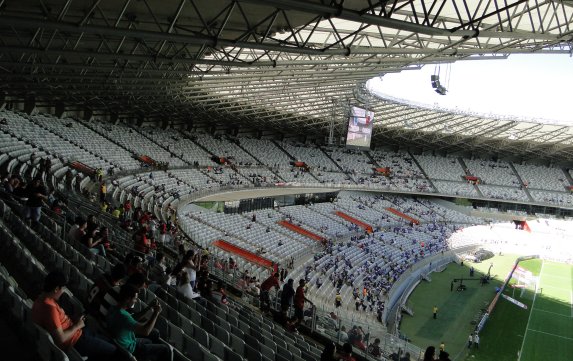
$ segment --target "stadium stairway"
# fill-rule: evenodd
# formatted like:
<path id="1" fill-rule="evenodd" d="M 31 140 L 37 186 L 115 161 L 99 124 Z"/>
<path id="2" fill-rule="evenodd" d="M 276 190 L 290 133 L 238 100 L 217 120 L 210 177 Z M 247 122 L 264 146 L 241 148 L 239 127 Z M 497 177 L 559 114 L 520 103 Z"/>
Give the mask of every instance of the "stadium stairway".
<path id="1" fill-rule="evenodd" d="M 457 160 L 460 165 L 464 171 L 464 174 L 467 176 L 477 176 L 473 174 L 472 174 L 462 157 L 458 157 Z M 479 195 L 481 197 L 485 197 L 481 190 L 478 186 L 477 184 L 473 184 L 473 187 Z"/>
<path id="2" fill-rule="evenodd" d="M 565 175 L 565 178 L 569 181 L 567 182 L 571 185 L 573 185 L 573 177 L 571 177 L 571 175 L 567 169 L 563 168 L 561 168 L 561 169 Z"/>
<path id="3" fill-rule="evenodd" d="M 421 171 L 425 178 L 430 184 L 433 189 L 433 192 L 438 193 L 439 193 L 439 191 L 437 187 L 434 184 L 428 175 L 422 167 L 418 161 L 410 151 L 408 151 L 408 154 L 416 165 L 420 171 Z"/>
<path id="4" fill-rule="evenodd" d="M 231 141 L 246 153 L 249 155 L 258 162 L 261 166 L 270 171 L 280 180 L 283 182 L 286 182 L 286 180 L 280 176 L 280 174 L 272 169 L 272 168 L 267 166 L 259 159 L 253 154 L 246 149 L 246 148 L 242 146 L 239 139 L 234 139 L 236 140 L 228 139 Z"/>
<path id="5" fill-rule="evenodd" d="M 105 138 L 123 149 L 132 154 L 134 154 L 132 151 L 120 143 L 116 141 L 113 137 L 109 137 L 106 133 L 92 126 L 90 122 L 86 120 L 79 119 L 75 121 L 77 121 L 93 132 Z"/>
<path id="6" fill-rule="evenodd" d="M 232 138 L 228 136 L 226 136 L 226 138 L 227 140 L 235 145 L 242 150 L 251 157 L 255 160 L 256 160 L 258 166 L 259 165 L 264 166 L 264 163 L 253 154 L 247 149 L 241 145 L 240 139 L 236 138 Z"/>
<path id="7" fill-rule="evenodd" d="M 369 151 L 363 151 L 363 153 L 370 161 L 374 169 L 380 167 L 378 163 L 372 156 Z"/>
<path id="8" fill-rule="evenodd" d="M 215 154 L 200 143 L 196 141 L 186 132 L 180 130 L 179 133 L 180 133 L 182 137 L 191 141 L 196 145 L 203 150 L 208 154 L 212 156 L 218 156 Z"/>
<path id="9" fill-rule="evenodd" d="M 358 184 L 354 178 L 353 179 L 352 175 L 346 173 L 340 164 L 336 161 L 332 157 L 323 147 L 319 147 L 319 148 L 337 167 L 340 171 L 341 173 L 346 174 L 353 183 Z"/>
<path id="10" fill-rule="evenodd" d="M 458 162 L 464 171 L 464 174 L 467 176 L 476 176 L 470 172 L 472 171 L 470 171 L 462 157 L 458 157 L 456 158 Z"/>
<path id="11" fill-rule="evenodd" d="M 519 181 L 520 185 L 522 186 L 526 185 L 525 184 L 522 178 L 515 167 L 512 162 L 508 162 L 509 165 L 513 173 Z"/>
<path id="12" fill-rule="evenodd" d="M 225 169 L 229 169 L 233 171 L 239 179 L 243 179 L 244 180 L 249 184 L 255 185 L 255 184 L 251 179 L 241 172 L 239 170 L 235 164 L 231 163 L 231 165 L 229 166 L 225 166 Z"/>
<path id="13" fill-rule="evenodd" d="M 474 184 L 472 185 L 475 190 L 480 197 L 485 198 L 485 197 L 480 188 L 479 188 L 477 184 Z"/>
<path id="14" fill-rule="evenodd" d="M 169 150 L 169 149 L 162 144 L 158 142 L 155 141 L 146 134 L 143 132 L 138 130 L 137 127 L 132 126 L 131 129 L 132 129 L 143 137 L 145 138 L 155 145 L 163 149 L 168 152 L 171 156 L 179 159 L 185 164 L 189 164 L 189 163 L 178 155 Z"/>
<path id="15" fill-rule="evenodd" d="M 284 148 L 280 143 L 273 139 L 271 141 L 274 145 L 288 156 L 291 160 L 296 161 L 298 160 Z"/>
<path id="16" fill-rule="evenodd" d="M 511 169 L 515 175 L 518 179 L 520 183 L 522 190 L 524 191 L 528 198 L 530 202 L 536 202 L 536 201 L 531 195 L 523 180 L 517 171 L 512 162 L 508 162 L 509 165 Z M 570 177 L 566 179 L 571 179 L 571 176 L 568 176 Z"/>
<path id="17" fill-rule="evenodd" d="M 418 204 L 426 209 L 428 209 L 430 212 L 434 212 L 434 210 L 429 207 L 426 203 L 419 201 L 421 200 L 415 199 L 414 198 L 414 202 Z M 440 214 L 436 212 L 435 214 L 436 214 L 440 217 L 442 222 L 447 222 L 446 216 L 442 214 Z"/>

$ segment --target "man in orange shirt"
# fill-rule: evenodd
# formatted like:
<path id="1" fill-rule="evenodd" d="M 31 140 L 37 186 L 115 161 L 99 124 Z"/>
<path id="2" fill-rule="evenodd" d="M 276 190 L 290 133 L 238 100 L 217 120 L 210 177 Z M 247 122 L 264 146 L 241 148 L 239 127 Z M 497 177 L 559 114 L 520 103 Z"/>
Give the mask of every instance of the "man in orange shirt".
<path id="1" fill-rule="evenodd" d="M 59 306 L 57 302 L 64 292 L 67 282 L 65 275 L 59 271 L 54 271 L 47 275 L 45 279 L 43 291 L 33 304 L 32 311 L 32 320 L 37 324 L 49 332 L 53 339 L 55 344 L 64 351 L 69 351 L 73 346 L 82 356 L 86 356 L 91 360 L 108 360 L 118 358 L 117 350 L 116 346 L 104 339 L 98 336 L 92 331 L 86 328 L 83 315 L 75 322 L 70 319 L 63 309 Z"/>

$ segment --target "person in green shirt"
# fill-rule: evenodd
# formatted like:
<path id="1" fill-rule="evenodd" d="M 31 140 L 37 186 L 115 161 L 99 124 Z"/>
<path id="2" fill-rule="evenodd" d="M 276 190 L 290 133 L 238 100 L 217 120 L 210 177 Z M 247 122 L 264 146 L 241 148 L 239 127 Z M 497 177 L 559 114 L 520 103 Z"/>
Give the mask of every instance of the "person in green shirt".
<path id="1" fill-rule="evenodd" d="M 113 218 L 118 219 L 119 219 L 121 215 L 121 211 L 120 207 L 116 207 L 112 210 L 111 214 Z"/>
<path id="2" fill-rule="evenodd" d="M 107 323 L 108 329 L 117 344 L 132 354 L 137 358 L 143 358 L 152 359 L 158 361 L 167 361 L 171 360 L 171 350 L 168 345 L 161 343 L 155 343 L 150 339 L 145 337 L 149 335 L 153 329 L 160 313 L 162 309 L 160 304 L 155 300 L 152 306 L 153 312 L 150 318 L 144 322 L 139 322 L 128 312 L 136 303 L 138 296 L 138 288 L 130 284 L 126 284 L 121 287 L 118 299 L 118 305 L 111 309 L 107 316 Z"/>

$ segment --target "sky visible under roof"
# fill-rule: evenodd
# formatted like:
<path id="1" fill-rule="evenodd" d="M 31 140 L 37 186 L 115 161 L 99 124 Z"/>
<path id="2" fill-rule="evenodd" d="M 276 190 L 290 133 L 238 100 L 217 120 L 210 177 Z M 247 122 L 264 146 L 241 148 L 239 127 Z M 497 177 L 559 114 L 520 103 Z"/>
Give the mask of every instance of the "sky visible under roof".
<path id="1" fill-rule="evenodd" d="M 379 95 L 392 97 L 423 105 L 485 115 L 515 116 L 517 120 L 538 121 L 545 123 L 560 124 L 573 126 L 573 58 L 568 55 L 542 54 L 512 55 L 506 59 L 494 60 L 477 60 L 459 61 L 453 64 L 427 65 L 420 69 L 387 74 L 380 78 L 374 78 L 368 82 L 368 88 Z M 430 77 L 439 69 L 441 84 L 447 88 L 447 95 L 438 95 L 431 86 Z M 383 114 L 378 114 L 377 119 L 383 119 Z"/>

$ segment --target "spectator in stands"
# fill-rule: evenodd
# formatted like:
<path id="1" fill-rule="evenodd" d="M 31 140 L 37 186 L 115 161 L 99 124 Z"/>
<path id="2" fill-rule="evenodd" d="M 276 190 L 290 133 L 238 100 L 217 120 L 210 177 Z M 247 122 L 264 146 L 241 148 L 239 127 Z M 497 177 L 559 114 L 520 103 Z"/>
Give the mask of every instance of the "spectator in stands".
<path id="1" fill-rule="evenodd" d="M 115 286 L 108 289 L 107 293 L 102 298 L 98 314 L 98 318 L 103 321 L 105 321 L 109 312 L 111 308 L 118 305 L 119 301 L 119 296 L 120 286 Z M 141 290 L 145 288 L 149 282 L 143 273 L 135 273 L 130 275 L 125 282 L 126 285 L 129 284 L 135 287 L 139 290 Z M 138 320 L 143 319 L 151 309 L 151 306 L 149 306 L 133 316 Z"/>
<path id="2" fill-rule="evenodd" d="M 15 190 L 20 187 L 20 181 L 18 177 L 13 175 L 4 181 L 4 190 L 8 193 L 13 194 L 11 193 L 15 193 Z"/>
<path id="3" fill-rule="evenodd" d="M 57 303 L 64 292 L 67 284 L 66 276 L 61 271 L 55 271 L 48 274 L 44 281 L 43 291 L 36 300 L 32 307 L 31 316 L 33 321 L 50 333 L 56 345 L 66 352 L 73 347 L 83 356 L 87 357 L 91 360 L 108 360 L 116 357 L 117 347 L 85 327 L 84 316 L 82 316 L 74 322 Z"/>
<path id="4" fill-rule="evenodd" d="M 434 361 L 435 349 L 435 347 L 433 346 L 429 346 L 428 348 L 427 346 L 426 352 L 425 350 L 423 361 Z"/>
<path id="5" fill-rule="evenodd" d="M 166 271 L 167 271 L 166 259 L 164 253 L 158 252 L 155 257 L 149 268 L 148 275 L 150 281 L 158 286 L 167 286 L 168 279 L 169 277 Z"/>
<path id="6" fill-rule="evenodd" d="M 100 231 L 100 234 L 102 238 L 102 242 L 105 249 L 106 253 L 109 251 L 114 251 L 114 249 L 112 243 L 110 239 L 109 231 L 108 227 L 102 227 Z"/>
<path id="7" fill-rule="evenodd" d="M 337 337 L 338 341 L 344 343 L 348 342 L 349 338 L 349 337 L 346 331 L 346 327 L 344 326 L 342 326 L 337 335 Z"/>
<path id="8" fill-rule="evenodd" d="M 110 274 L 106 274 L 96 280 L 89 292 L 87 309 L 89 313 L 95 316 L 99 314 L 100 307 L 104 297 L 111 288 L 121 285 L 123 279 L 128 275 L 125 266 L 122 264 L 117 264 L 112 269 Z"/>
<path id="9" fill-rule="evenodd" d="M 66 188 L 71 190 L 72 186 L 72 183 L 74 176 L 72 169 L 68 168 L 68 169 L 65 174 L 65 184 Z"/>
<path id="10" fill-rule="evenodd" d="M 203 299 L 212 303 L 216 303 L 218 302 L 216 298 L 214 297 L 213 292 L 213 285 L 211 280 L 210 279 L 206 279 L 203 285 L 200 290 L 200 294 Z"/>
<path id="11" fill-rule="evenodd" d="M 124 211 L 123 216 L 124 214 L 124 220 L 130 219 L 132 214 L 132 205 L 130 200 L 128 198 L 124 203 L 123 207 Z"/>
<path id="12" fill-rule="evenodd" d="M 184 259 L 187 252 L 184 244 L 179 244 L 177 250 L 178 248 L 178 258 L 180 258 L 181 262 Z"/>
<path id="13" fill-rule="evenodd" d="M 111 211 L 111 216 L 116 219 L 120 219 L 121 215 L 121 211 L 120 207 L 113 207 Z"/>
<path id="14" fill-rule="evenodd" d="M 381 340 L 378 338 L 377 337 L 372 345 L 371 343 L 368 347 L 368 353 L 373 356 L 377 358 L 380 358 L 382 354 L 381 351 L 380 344 Z"/>
<path id="15" fill-rule="evenodd" d="M 71 242 L 81 242 L 86 233 L 87 226 L 87 222 L 82 218 L 81 217 L 77 217 L 74 224 L 70 229 L 68 233 L 68 240 Z"/>
<path id="16" fill-rule="evenodd" d="M 28 189 L 27 191 L 28 185 L 22 178 L 18 177 L 19 181 L 19 186 L 13 189 L 13 195 L 20 198 L 27 198 L 28 194 Z"/>
<path id="17" fill-rule="evenodd" d="M 132 238 L 134 242 L 134 249 L 139 252 L 145 254 L 149 253 L 151 249 L 152 245 L 150 240 L 147 235 L 147 230 L 145 226 L 142 226 L 133 236 Z"/>
<path id="18" fill-rule="evenodd" d="M 342 302 L 342 297 L 340 293 L 340 291 L 337 291 L 335 298 L 335 307 L 338 308 L 341 306 Z"/>
<path id="19" fill-rule="evenodd" d="M 97 255 L 106 256 L 106 252 L 104 244 L 104 238 L 99 228 L 94 228 L 91 233 L 86 233 L 82 238 L 82 243 L 87 247 L 88 247 L 91 252 Z"/>
<path id="20" fill-rule="evenodd" d="M 279 272 L 275 272 L 262 283 L 261 286 L 259 300 L 260 298 L 260 307 L 263 312 L 269 311 L 270 307 L 270 300 L 269 296 L 270 290 L 275 286 L 278 290 L 280 286 L 279 276 Z"/>
<path id="21" fill-rule="evenodd" d="M 169 361 L 171 358 L 171 351 L 169 346 L 149 338 L 140 338 L 135 336 L 150 336 L 151 333 L 162 309 L 160 304 L 156 299 L 151 305 L 153 311 L 150 318 L 145 322 L 139 322 L 128 312 L 136 303 L 138 296 L 138 288 L 131 284 L 126 284 L 120 288 L 117 306 L 112 309 L 107 316 L 107 322 L 108 328 L 117 343 L 137 358 L 142 358 L 151 359 L 159 361 Z"/>
<path id="22" fill-rule="evenodd" d="M 177 291 L 187 298 L 190 299 L 194 299 L 201 296 L 199 293 L 195 293 L 192 288 L 189 281 L 189 276 L 187 272 L 183 271 L 181 271 L 177 280 Z"/>
<path id="23" fill-rule="evenodd" d="M 354 326 L 350 332 L 349 333 L 349 341 L 350 343 L 364 351 L 366 351 L 365 336 L 363 331 L 361 327 L 359 326 Z"/>
<path id="24" fill-rule="evenodd" d="M 183 270 L 188 273 L 190 282 L 192 288 L 195 288 L 197 281 L 197 265 L 199 258 L 199 253 L 196 253 L 192 250 L 188 250 L 182 262 L 183 266 Z"/>
<path id="25" fill-rule="evenodd" d="M 107 194 L 107 184 L 106 186 L 105 182 L 101 182 L 99 190 L 100 200 L 101 204 L 102 203 L 106 202 Z"/>
<path id="26" fill-rule="evenodd" d="M 352 355 L 352 345 L 349 343 L 344 343 L 341 351 L 340 352 L 340 360 L 347 361 L 356 361 L 356 360 Z"/>
<path id="27" fill-rule="evenodd" d="M 327 341 L 325 345 L 325 347 L 321 355 L 320 361 L 334 361 L 336 360 L 335 355 L 336 351 L 336 347 L 335 343 L 331 341 Z"/>
<path id="28" fill-rule="evenodd" d="M 237 265 L 235 261 L 232 257 L 230 257 L 228 263 L 228 269 L 229 269 L 231 274 L 233 273 L 236 268 L 237 270 Z"/>
<path id="29" fill-rule="evenodd" d="M 150 222 L 152 218 L 153 217 L 151 213 L 146 211 L 142 213 L 138 220 L 139 220 L 139 223 L 143 225 L 148 225 L 150 226 Z M 147 227 L 150 228 L 148 232 L 152 232 L 153 231 L 151 228 L 152 227 Z M 146 229 L 147 231 L 147 228 Z"/>
<path id="30" fill-rule="evenodd" d="M 209 257 L 207 254 L 203 254 L 200 261 L 196 272 L 197 284 L 196 289 L 197 287 L 198 292 L 202 293 L 208 289 L 212 288 L 212 285 L 208 282 L 210 282 L 209 275 L 209 267 L 208 263 Z"/>
<path id="31" fill-rule="evenodd" d="M 451 361 L 451 359 L 449 357 L 449 353 L 445 351 L 440 351 L 438 359 L 440 361 Z"/>
<path id="32" fill-rule="evenodd" d="M 305 297 L 304 288 L 306 283 L 304 279 L 299 279 L 299 285 L 295 292 L 294 300 L 294 304 L 296 323 L 299 324 L 304 320 L 304 307 L 305 301 L 313 305 L 313 303 Z"/>
<path id="33" fill-rule="evenodd" d="M 31 220 L 34 224 L 40 221 L 41 215 L 41 208 L 44 202 L 47 201 L 47 192 L 46 188 L 43 183 L 41 178 L 38 177 L 33 180 L 33 182 L 27 186 L 26 191 L 28 199 L 26 203 L 26 212 L 25 217 L 27 221 Z"/>
<path id="34" fill-rule="evenodd" d="M 220 281 L 218 285 L 218 288 L 219 292 L 221 295 L 220 303 L 225 305 L 228 304 L 228 300 L 224 282 L 222 281 Z"/>
<path id="35" fill-rule="evenodd" d="M 196 262 L 198 259 L 199 254 L 197 254 L 192 250 L 188 250 L 184 255 L 182 261 L 175 266 L 171 275 L 176 278 L 180 272 L 184 271 L 188 273 L 190 283 L 192 288 L 195 288 L 197 277 L 197 269 Z"/>
<path id="36" fill-rule="evenodd" d="M 165 244 L 167 240 L 167 225 L 165 222 L 161 222 L 158 227 L 159 233 L 159 240 L 161 244 Z"/>
<path id="37" fill-rule="evenodd" d="M 288 279 L 286 283 L 284 285 L 282 289 L 281 298 L 281 311 L 283 315 L 283 321 L 286 321 L 286 316 L 291 305 L 292 304 L 295 293 L 294 286 L 293 288 L 294 280 L 292 279 Z"/>
<path id="38" fill-rule="evenodd" d="M 94 214 L 87 216 L 87 224 L 86 233 L 88 233 L 88 234 L 92 232 L 97 228 L 99 227 L 96 216 Z"/>
<path id="39" fill-rule="evenodd" d="M 51 158 L 50 157 L 46 157 L 43 164 L 43 170 L 41 167 L 40 171 L 43 172 L 41 171 L 45 172 L 46 175 L 49 175 L 51 170 L 52 164 Z"/>
<path id="40" fill-rule="evenodd" d="M 58 198 L 54 197 L 52 201 L 50 203 L 50 207 L 53 212 L 59 215 L 64 215 L 65 213 L 65 202 L 62 200 Z"/>
<path id="41" fill-rule="evenodd" d="M 124 265 L 126 266 L 128 276 L 130 276 L 137 273 L 145 273 L 145 267 L 144 269 L 143 259 L 138 255 L 134 253 L 131 253 L 127 254 L 124 261 Z"/>

